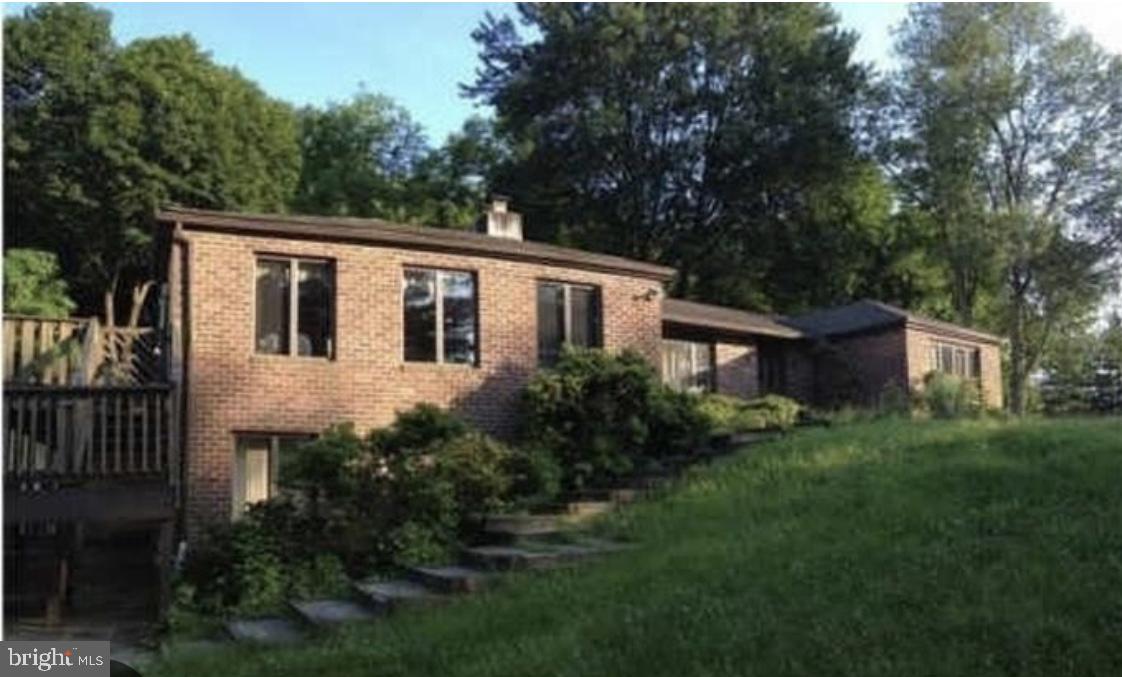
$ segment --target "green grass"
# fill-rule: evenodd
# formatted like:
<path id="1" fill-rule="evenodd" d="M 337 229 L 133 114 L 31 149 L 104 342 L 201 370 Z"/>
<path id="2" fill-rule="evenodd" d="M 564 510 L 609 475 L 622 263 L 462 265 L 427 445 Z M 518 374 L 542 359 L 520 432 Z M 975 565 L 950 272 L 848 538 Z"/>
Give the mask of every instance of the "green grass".
<path id="1" fill-rule="evenodd" d="M 920 675 L 1122 675 L 1122 421 L 1060 421 L 937 423 L 882 422 L 800 433 L 693 473 L 676 491 L 618 515 L 611 526 L 637 540 L 641 547 L 575 571 L 519 577 L 493 593 L 466 599 L 443 610 L 406 614 L 293 648 L 247 649 L 171 659 L 145 670 L 147 675 L 611 675 L 913 676 Z"/>

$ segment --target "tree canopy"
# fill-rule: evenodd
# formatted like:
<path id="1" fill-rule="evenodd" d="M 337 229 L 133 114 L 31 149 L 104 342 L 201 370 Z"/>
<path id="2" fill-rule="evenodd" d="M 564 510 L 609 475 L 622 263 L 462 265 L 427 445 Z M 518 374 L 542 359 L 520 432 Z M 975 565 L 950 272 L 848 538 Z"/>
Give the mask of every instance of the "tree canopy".
<path id="1" fill-rule="evenodd" d="M 1010 403 L 1015 412 L 1024 409 L 1028 375 L 1037 368 L 1059 326 L 1092 313 L 1117 273 L 1113 266 L 1122 232 L 1122 57 L 1107 54 L 1084 33 L 1067 31 L 1048 5 L 980 4 L 914 5 L 899 34 L 897 49 L 904 65 L 893 81 L 894 99 L 889 118 L 894 122 L 889 162 L 897 177 L 902 201 L 932 216 L 938 232 L 938 249 L 949 273 L 950 295 L 959 320 L 971 322 L 980 306 L 987 310 L 982 320 L 1010 338 Z"/>
<path id="2" fill-rule="evenodd" d="M 83 5 L 39 5 L 28 8 L 23 16 L 5 19 L 5 190 L 4 213 L 8 244 L 55 251 L 80 306 L 91 313 L 101 304 L 108 322 L 122 319 L 114 302 L 121 293 L 130 298 L 129 322 L 135 322 L 151 285 L 153 212 L 162 203 L 173 202 L 204 208 L 284 211 L 295 187 L 300 161 L 294 115 L 287 105 L 269 98 L 258 87 L 233 70 L 216 65 L 188 36 L 137 40 L 122 48 L 111 40 L 109 14 Z"/>
<path id="3" fill-rule="evenodd" d="M 526 39 L 513 19 L 489 17 L 473 35 L 481 47 L 482 65 L 466 93 L 496 108 L 500 130 L 509 136 L 515 157 L 496 177 L 497 185 L 528 213 L 528 229 L 538 236 L 673 265 L 682 270 L 677 292 L 732 305 L 789 309 L 839 301 L 881 286 L 873 252 L 885 236 L 892 197 L 876 165 L 857 148 L 854 125 L 867 83 L 867 71 L 851 59 L 856 36 L 837 27 L 837 16 L 824 5 L 593 4 L 519 4 L 519 22 L 537 37 Z"/>
<path id="4" fill-rule="evenodd" d="M 4 266 L 3 295 L 5 312 L 9 313 L 48 317 L 66 317 L 76 306 L 68 295 L 66 282 L 61 278 L 57 258 L 53 253 L 26 249 L 8 249 L 4 255 Z"/>

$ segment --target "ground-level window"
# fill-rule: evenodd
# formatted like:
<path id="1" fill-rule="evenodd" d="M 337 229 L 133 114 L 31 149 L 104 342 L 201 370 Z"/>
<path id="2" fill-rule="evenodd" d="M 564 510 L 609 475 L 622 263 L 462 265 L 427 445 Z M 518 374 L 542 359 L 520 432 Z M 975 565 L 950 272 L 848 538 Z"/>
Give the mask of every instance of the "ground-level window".
<path id="1" fill-rule="evenodd" d="M 967 347 L 943 342 L 933 342 L 929 349 L 928 370 L 957 376 L 963 378 L 979 378 L 981 373 L 981 360 L 980 349 Z"/>
<path id="2" fill-rule="evenodd" d="M 560 356 L 562 345 L 567 344 L 580 347 L 600 347 L 602 343 L 602 329 L 600 291 L 597 287 L 556 282 L 538 282 L 537 293 L 538 343 L 539 364 L 548 365 L 554 364 Z"/>
<path id="3" fill-rule="evenodd" d="M 464 364 L 476 364 L 478 359 L 478 336 L 476 280 L 474 273 L 469 272 L 420 268 L 406 268 L 404 274 L 403 297 L 404 319 L 404 360 L 414 362 L 430 362 Z"/>
<path id="4" fill-rule="evenodd" d="M 300 446 L 314 438 L 310 435 L 287 434 L 283 435 L 254 434 L 238 436 L 236 441 L 232 507 L 234 519 L 240 517 L 250 505 L 275 497 L 278 492 L 278 478 L 286 459 L 291 459 Z"/>
<path id="5" fill-rule="evenodd" d="M 325 357 L 332 358 L 334 334 L 334 273 L 332 263 L 324 260 L 259 256 L 256 263 L 255 330 L 255 344 L 257 353 Z"/>
<path id="6" fill-rule="evenodd" d="M 712 343 L 664 339 L 662 345 L 663 378 L 667 384 L 679 390 L 693 392 L 712 392 L 716 386 L 714 359 L 715 348 Z"/>

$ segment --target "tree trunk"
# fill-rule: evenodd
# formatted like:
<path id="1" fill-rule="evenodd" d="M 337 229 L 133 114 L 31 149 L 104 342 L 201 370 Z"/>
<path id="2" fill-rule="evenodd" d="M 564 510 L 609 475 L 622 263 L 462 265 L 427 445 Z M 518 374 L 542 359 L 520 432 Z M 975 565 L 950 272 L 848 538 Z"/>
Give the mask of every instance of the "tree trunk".
<path id="1" fill-rule="evenodd" d="M 155 281 L 148 280 L 134 285 L 131 294 L 131 307 L 129 312 L 127 328 L 135 329 L 138 325 L 143 307 L 147 297 Z"/>
<path id="2" fill-rule="evenodd" d="M 1014 315 L 1010 336 L 1010 367 L 1009 390 L 1009 406 L 1012 413 L 1019 416 L 1025 414 L 1028 373 L 1028 367 L 1024 331 L 1024 301 L 1022 297 L 1016 296 L 1013 301 L 1013 311 Z"/>

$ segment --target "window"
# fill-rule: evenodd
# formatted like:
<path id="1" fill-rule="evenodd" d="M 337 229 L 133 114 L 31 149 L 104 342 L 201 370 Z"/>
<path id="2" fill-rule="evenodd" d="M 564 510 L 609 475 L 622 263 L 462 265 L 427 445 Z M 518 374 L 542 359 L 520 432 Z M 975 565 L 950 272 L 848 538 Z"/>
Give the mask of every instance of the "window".
<path id="1" fill-rule="evenodd" d="M 240 517 L 250 505 L 272 498 L 278 494 L 278 480 L 281 466 L 297 452 L 300 446 L 314 438 L 308 435 L 254 435 L 239 437 L 236 442 L 232 508 L 234 518 Z"/>
<path id="2" fill-rule="evenodd" d="M 334 322 L 334 276 L 331 263 L 327 261 L 290 258 L 258 257 L 256 271 L 256 322 L 255 341 L 257 353 L 322 357 L 332 358 Z"/>
<path id="3" fill-rule="evenodd" d="M 981 373 L 981 358 L 979 349 L 937 342 L 929 347 L 929 371 L 935 371 L 966 378 L 979 378 Z"/>
<path id="4" fill-rule="evenodd" d="M 674 340 L 662 340 L 663 378 L 667 384 L 679 390 L 691 392 L 710 392 L 715 389 L 714 354 L 714 346 L 708 343 Z"/>
<path id="5" fill-rule="evenodd" d="M 559 357 L 562 345 L 567 344 L 582 347 L 599 347 L 601 343 L 601 313 L 599 288 L 555 282 L 539 282 L 537 290 L 538 339 L 539 362 L 544 365 L 554 364 Z"/>
<path id="6" fill-rule="evenodd" d="M 413 268 L 407 268 L 404 275 L 403 296 L 404 320 L 404 357 L 406 361 L 463 364 L 476 364 L 478 356 L 478 343 L 476 285 L 475 274 L 468 272 Z"/>
<path id="7" fill-rule="evenodd" d="M 762 393 L 786 393 L 786 361 L 783 349 L 770 343 L 761 343 L 759 348 L 758 359 L 759 381 Z"/>

